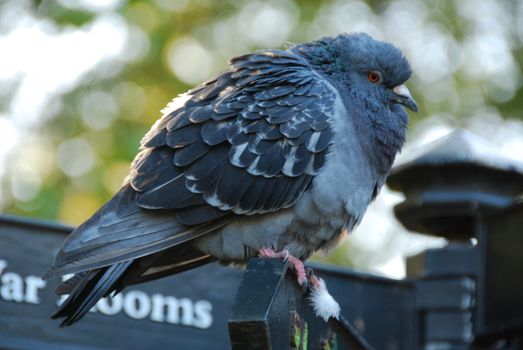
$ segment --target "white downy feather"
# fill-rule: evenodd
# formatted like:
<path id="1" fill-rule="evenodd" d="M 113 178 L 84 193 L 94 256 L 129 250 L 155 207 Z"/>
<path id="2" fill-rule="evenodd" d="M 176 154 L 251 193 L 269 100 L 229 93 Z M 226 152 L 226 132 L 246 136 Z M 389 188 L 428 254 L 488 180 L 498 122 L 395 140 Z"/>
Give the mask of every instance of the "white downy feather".
<path id="1" fill-rule="evenodd" d="M 331 317 L 338 319 L 340 311 L 340 306 L 328 291 L 325 283 L 322 278 L 318 278 L 318 285 L 311 289 L 311 293 L 310 300 L 316 316 L 323 318 L 326 322 Z"/>

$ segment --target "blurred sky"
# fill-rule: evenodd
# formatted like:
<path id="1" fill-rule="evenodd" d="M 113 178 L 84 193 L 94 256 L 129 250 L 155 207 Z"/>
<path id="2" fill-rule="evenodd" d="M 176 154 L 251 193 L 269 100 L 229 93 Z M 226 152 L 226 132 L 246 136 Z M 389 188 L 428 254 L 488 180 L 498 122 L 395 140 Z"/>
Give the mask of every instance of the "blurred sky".
<path id="1" fill-rule="evenodd" d="M 521 64 L 523 60 L 523 2 L 487 0 L 326 1 L 288 0 L 259 1 L 163 0 L 137 1 L 113 0 L 3 0 L 0 4 L 0 211 L 76 224 L 84 220 L 117 191 L 137 150 L 140 138 L 160 115 L 159 111 L 173 97 L 225 68 L 229 58 L 257 49 L 276 48 L 343 32 L 364 31 L 379 39 L 388 40 L 405 51 L 415 73 L 408 86 L 420 105 L 420 113 L 411 116 L 412 123 L 408 144 L 403 153 L 448 133 L 458 127 L 466 127 L 496 144 L 504 154 L 523 160 L 523 96 Z M 406 233 L 392 217 L 391 208 L 402 197 L 385 189 L 370 209 L 360 228 L 343 246 L 323 260 L 343 265 L 350 265 L 399 277 L 403 275 L 403 256 L 444 242 Z"/>

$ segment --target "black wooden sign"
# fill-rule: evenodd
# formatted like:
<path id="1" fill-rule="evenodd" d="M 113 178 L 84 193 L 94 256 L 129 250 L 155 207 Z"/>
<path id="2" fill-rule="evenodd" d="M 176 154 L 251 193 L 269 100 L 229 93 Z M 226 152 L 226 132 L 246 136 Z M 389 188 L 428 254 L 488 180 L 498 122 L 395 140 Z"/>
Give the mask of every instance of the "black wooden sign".
<path id="1" fill-rule="evenodd" d="M 63 226 L 10 217 L 0 216 L 0 348 L 5 349 L 163 349 L 230 349 L 227 322 L 234 297 L 243 271 L 212 264 L 168 278 L 128 288 L 111 300 L 101 300 L 87 316 L 72 327 L 62 329 L 58 327 L 59 322 L 48 319 L 59 301 L 53 291 L 59 281 L 43 281 L 40 277 L 71 228 Z"/>
<path id="2" fill-rule="evenodd" d="M 300 349 L 329 348 L 320 346 L 321 340 L 332 341 L 326 334 L 342 334 L 345 330 L 310 321 L 313 317 L 310 308 L 305 307 L 303 316 L 288 304 L 291 293 L 283 293 L 271 283 L 283 279 L 282 261 L 266 261 L 256 259 L 251 262 L 243 279 L 243 285 L 235 299 L 244 271 L 212 264 L 156 281 L 130 287 L 112 299 L 102 299 L 79 323 L 64 329 L 58 327 L 59 322 L 48 318 L 60 301 L 53 292 L 59 281 L 44 281 L 40 278 L 71 227 L 12 217 L 0 216 L 0 349 L 177 349 L 219 350 L 231 348 L 230 334 L 238 348 L 239 339 L 234 332 L 228 334 L 227 323 L 238 323 L 241 330 L 243 320 L 237 316 L 248 311 L 248 305 L 241 301 L 246 298 L 255 303 L 260 310 L 265 307 L 277 312 L 276 319 L 294 314 L 295 321 L 281 329 L 281 337 L 271 338 L 279 342 L 276 348 L 299 348 L 291 342 L 300 338 Z M 316 266 L 316 273 L 325 279 L 333 295 L 340 303 L 345 318 L 355 325 L 364 337 L 371 340 L 375 349 L 413 349 L 415 336 L 413 290 L 411 283 Z M 253 338 L 239 348 L 254 348 L 262 339 Z M 289 291 L 297 288 L 292 274 L 286 284 Z M 269 274 L 273 278 L 256 278 L 257 282 L 245 284 L 246 279 Z M 299 297 L 295 302 L 307 305 L 308 301 Z M 343 338 L 332 342 L 343 348 Z M 297 324 L 310 325 L 308 332 Z M 252 271 L 254 266 L 258 266 L 260 271 Z M 265 299 L 274 301 L 265 304 Z"/>

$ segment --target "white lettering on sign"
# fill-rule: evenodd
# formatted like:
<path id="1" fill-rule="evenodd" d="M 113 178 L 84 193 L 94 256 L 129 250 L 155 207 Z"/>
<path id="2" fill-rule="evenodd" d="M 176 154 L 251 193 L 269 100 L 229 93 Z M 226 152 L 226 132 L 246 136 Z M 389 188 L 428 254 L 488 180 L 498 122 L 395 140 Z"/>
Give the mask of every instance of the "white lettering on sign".
<path id="1" fill-rule="evenodd" d="M 31 275 L 24 278 L 15 272 L 5 272 L 8 265 L 5 260 L 0 259 L 0 298 L 6 301 L 10 301 L 22 303 L 37 304 L 41 302 L 38 294 L 41 289 L 45 288 L 46 282 L 39 277 Z"/>
<path id="2" fill-rule="evenodd" d="M 99 300 L 96 305 L 96 309 L 101 313 L 109 316 L 114 315 L 120 312 L 121 312 L 123 305 L 123 301 L 122 294 L 120 293 L 111 298 L 104 298 Z"/>
<path id="3" fill-rule="evenodd" d="M 136 290 L 120 293 L 112 297 L 100 299 L 94 307 L 90 311 L 99 313 L 110 316 L 115 315 L 122 312 L 129 317 L 135 319 L 143 319 L 148 318 L 152 321 L 161 323 L 180 324 L 205 329 L 209 328 L 212 324 L 213 320 L 212 313 L 212 304 L 206 300 L 201 300 L 193 301 L 187 298 L 182 298 L 178 299 L 173 296 L 166 296 L 159 294 L 155 294 L 150 296 L 144 292 Z"/>
<path id="4" fill-rule="evenodd" d="M 194 301 L 188 298 L 177 298 L 173 296 L 165 296 L 161 294 L 154 294 L 150 296 L 145 292 L 137 290 L 129 290 L 111 297 L 100 299 L 90 312 L 97 312 L 111 317 L 121 312 L 133 319 L 148 319 L 155 322 L 173 324 L 177 324 L 204 329 L 210 328 L 213 322 L 211 301 L 199 300 Z M 32 275 L 24 277 L 14 272 L 7 271 L 8 265 L 7 261 L 0 259 L 0 300 L 19 303 L 38 304 L 42 303 L 39 292 L 45 288 L 47 283 L 39 277 Z M 67 296 L 62 294 L 57 301 L 57 306 L 61 305 Z M 65 275 L 62 280 L 69 279 L 73 275 Z"/>
<path id="5" fill-rule="evenodd" d="M 212 303 L 206 300 L 201 300 L 193 301 L 188 298 L 176 298 L 173 296 L 165 296 L 161 294 L 154 294 L 150 296 L 145 292 L 137 290 L 129 290 L 110 297 L 100 299 L 94 307 L 90 309 L 90 312 L 98 312 L 108 316 L 112 316 L 122 312 L 129 317 L 135 319 L 149 319 L 155 322 L 173 324 L 179 324 L 204 329 L 210 328 L 213 322 L 212 311 Z M 57 302 L 57 306 L 61 305 L 68 296 L 62 295 Z M 73 276 L 67 275 L 61 279 L 65 280 Z"/>
<path id="6" fill-rule="evenodd" d="M 131 290 L 125 295 L 124 302 L 124 310 L 127 315 L 132 318 L 137 319 L 142 319 L 148 316 L 151 309 L 151 305 L 149 297 L 147 294 L 141 291 Z"/>
<path id="7" fill-rule="evenodd" d="M 0 290 L 0 295 L 3 299 L 8 301 L 23 302 L 23 284 L 24 282 L 21 276 L 15 273 L 11 272 L 5 272 L 1 277 L 0 281 L 1 285 Z"/>
<path id="8" fill-rule="evenodd" d="M 193 325 L 199 328 L 205 329 L 210 327 L 213 321 L 212 316 L 212 305 L 209 301 L 205 300 L 201 300 L 196 302 L 194 306 L 195 314 L 195 318 L 193 321 Z"/>
<path id="9" fill-rule="evenodd" d="M 151 319 L 156 322 L 167 322 L 175 324 L 179 323 L 190 326 L 193 325 L 194 314 L 193 311 L 193 305 L 192 301 L 186 298 L 181 299 L 177 299 L 171 296 L 164 296 L 160 294 L 156 294 L 152 296 L 152 308 Z"/>
<path id="10" fill-rule="evenodd" d="M 25 279 L 26 285 L 25 298 L 25 302 L 35 304 L 41 303 L 38 295 L 38 291 L 46 287 L 46 282 L 39 277 L 35 276 L 27 276 Z"/>

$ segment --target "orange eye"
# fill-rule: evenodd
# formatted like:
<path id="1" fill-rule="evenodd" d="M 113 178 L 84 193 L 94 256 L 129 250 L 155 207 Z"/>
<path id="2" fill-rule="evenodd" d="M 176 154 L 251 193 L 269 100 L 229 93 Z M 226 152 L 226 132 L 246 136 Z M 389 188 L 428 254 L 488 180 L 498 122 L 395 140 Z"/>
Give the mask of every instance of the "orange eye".
<path id="1" fill-rule="evenodd" d="M 382 78 L 380 73 L 376 71 L 371 71 L 367 73 L 367 77 L 370 82 L 375 84 L 381 82 Z"/>

